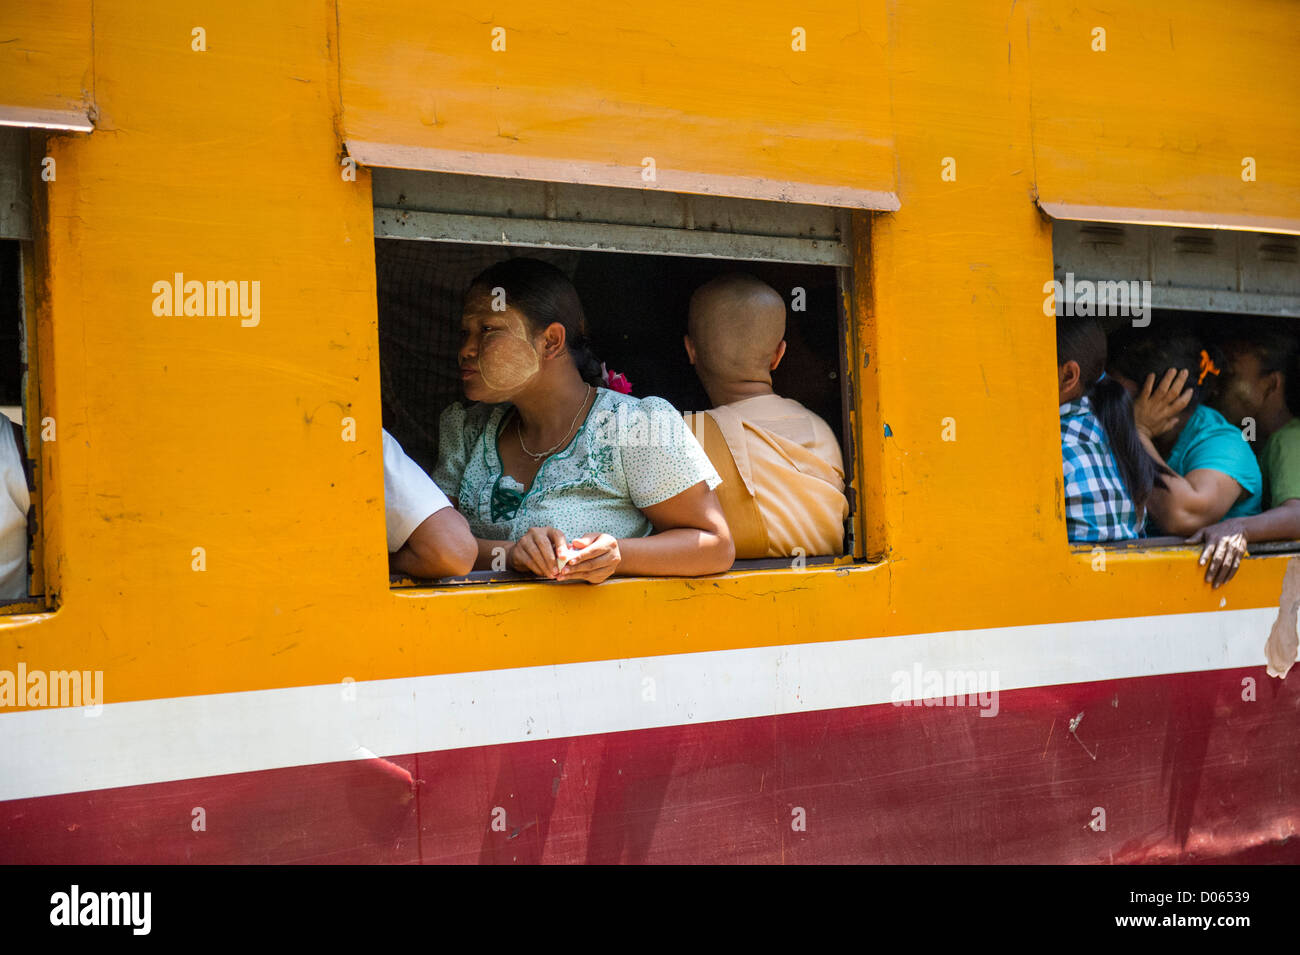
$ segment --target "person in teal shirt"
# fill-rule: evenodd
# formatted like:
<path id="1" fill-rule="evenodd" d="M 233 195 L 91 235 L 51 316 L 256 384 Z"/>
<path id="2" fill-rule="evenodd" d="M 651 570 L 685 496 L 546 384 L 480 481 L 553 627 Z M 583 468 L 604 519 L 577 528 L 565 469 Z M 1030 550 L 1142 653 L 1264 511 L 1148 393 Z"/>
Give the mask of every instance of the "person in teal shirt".
<path id="1" fill-rule="evenodd" d="M 1214 470 L 1231 478 L 1243 489 L 1224 516 L 1230 518 L 1247 516 L 1259 513 L 1262 506 L 1263 479 L 1259 465 L 1248 442 L 1244 440 L 1240 429 L 1230 423 L 1217 411 L 1207 405 L 1202 404 L 1197 407 L 1180 432 L 1166 459 L 1168 466 L 1181 476 L 1202 469 Z"/>
<path id="2" fill-rule="evenodd" d="M 1213 409 L 1200 403 L 1206 380 L 1219 374 L 1218 366 L 1196 338 L 1181 332 L 1153 334 L 1153 329 L 1127 329 L 1113 337 L 1109 370 L 1134 398 L 1134 417 L 1141 442 L 1155 462 L 1164 484 L 1153 492 L 1148 507 L 1152 533 L 1189 537 L 1221 519 L 1247 516 L 1260 513 L 1263 482 L 1260 467 L 1241 431 Z"/>

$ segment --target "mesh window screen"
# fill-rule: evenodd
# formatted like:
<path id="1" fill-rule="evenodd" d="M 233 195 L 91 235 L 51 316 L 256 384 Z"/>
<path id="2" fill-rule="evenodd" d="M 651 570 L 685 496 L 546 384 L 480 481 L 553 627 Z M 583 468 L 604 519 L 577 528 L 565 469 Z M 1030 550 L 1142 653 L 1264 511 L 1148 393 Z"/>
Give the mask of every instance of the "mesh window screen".
<path id="1" fill-rule="evenodd" d="M 543 249 L 401 240 L 376 240 L 383 424 L 415 461 L 432 473 L 437 462 L 437 422 L 444 407 L 460 398 L 460 382 L 456 364 L 460 340 L 459 324 L 464 293 L 480 271 L 503 259 L 527 255 L 553 263 L 572 278 L 582 301 L 595 354 L 612 369 L 629 375 L 636 397 L 661 396 L 683 411 L 708 408 L 708 399 L 685 355 L 682 341 L 690 296 L 699 285 L 722 272 L 745 271 L 765 280 L 789 302 L 799 288 L 807 309 L 787 312 L 787 355 L 772 377 L 776 392 L 799 401 L 825 419 L 843 443 L 838 356 L 837 288 L 834 267 L 617 253 L 557 251 Z"/>

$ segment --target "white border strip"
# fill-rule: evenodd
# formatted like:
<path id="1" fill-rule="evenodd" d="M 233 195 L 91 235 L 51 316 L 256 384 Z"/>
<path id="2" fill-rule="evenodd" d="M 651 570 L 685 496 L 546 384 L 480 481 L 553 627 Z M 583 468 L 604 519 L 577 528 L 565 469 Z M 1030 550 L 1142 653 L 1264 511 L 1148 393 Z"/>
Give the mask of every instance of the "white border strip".
<path id="1" fill-rule="evenodd" d="M 992 672 L 1000 690 L 1265 665 L 1263 647 L 1278 610 L 1266 608 L 1233 611 L 959 631 L 395 679 L 352 684 L 302 687 L 109 704 L 95 717 L 78 708 L 31 710 L 0 716 L 0 801 L 364 758 L 415 753 L 887 703 L 895 689 L 892 674 L 915 669 Z"/>
<path id="2" fill-rule="evenodd" d="M 770 180 L 761 178 L 700 173 L 658 167 L 654 184 L 641 181 L 642 167 L 439 149 L 353 140 L 346 140 L 347 154 L 363 166 L 399 168 L 503 178 L 546 181 L 764 200 L 889 212 L 897 211 L 901 205 L 896 193 L 826 185 Z"/>
<path id="3" fill-rule="evenodd" d="M 86 111 L 49 109 L 39 109 L 0 104 L 0 126 L 10 126 L 65 131 L 92 132 L 94 128 Z"/>
<path id="4" fill-rule="evenodd" d="M 1293 218 L 1224 212 L 1201 212 L 1197 211 L 1084 205 L 1039 200 L 1039 206 L 1050 217 L 1065 220 L 1141 225 L 1252 231 L 1286 234 L 1300 234 L 1300 221 Z"/>

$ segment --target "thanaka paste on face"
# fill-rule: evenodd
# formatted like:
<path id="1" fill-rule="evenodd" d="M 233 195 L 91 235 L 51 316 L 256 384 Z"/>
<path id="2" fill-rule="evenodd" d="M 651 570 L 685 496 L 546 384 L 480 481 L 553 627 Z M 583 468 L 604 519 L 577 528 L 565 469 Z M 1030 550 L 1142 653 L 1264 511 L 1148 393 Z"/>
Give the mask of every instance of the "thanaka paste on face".
<path id="1" fill-rule="evenodd" d="M 510 392 L 518 389 L 536 375 L 540 368 L 540 360 L 526 333 L 525 324 L 518 315 L 506 311 L 493 319 L 496 328 L 483 334 L 480 339 L 477 356 L 478 369 L 484 385 L 494 391 Z"/>

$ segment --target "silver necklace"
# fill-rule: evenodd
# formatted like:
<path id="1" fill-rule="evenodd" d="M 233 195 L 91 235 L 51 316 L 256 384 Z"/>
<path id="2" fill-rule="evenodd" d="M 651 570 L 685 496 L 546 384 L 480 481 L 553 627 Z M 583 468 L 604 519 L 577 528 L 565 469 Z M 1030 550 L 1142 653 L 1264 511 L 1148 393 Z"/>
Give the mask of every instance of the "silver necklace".
<path id="1" fill-rule="evenodd" d="M 586 405 L 591 393 L 594 389 L 588 384 L 588 390 L 578 408 L 569 429 L 561 440 L 551 448 L 541 452 L 533 452 L 525 445 L 522 435 L 522 418 L 517 415 L 516 423 L 518 440 L 522 451 L 534 461 L 538 461 L 554 453 L 565 445 L 576 427 L 578 419 Z"/>

